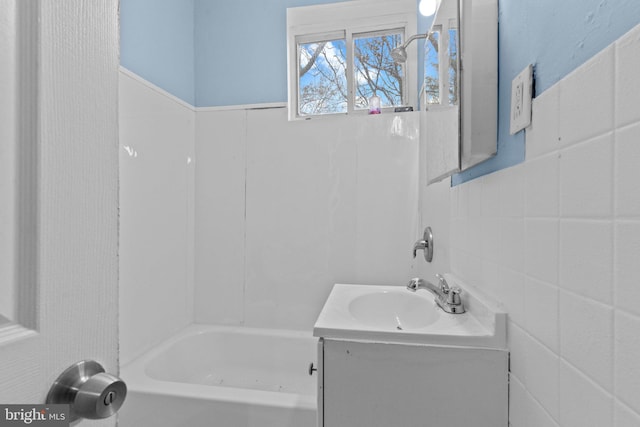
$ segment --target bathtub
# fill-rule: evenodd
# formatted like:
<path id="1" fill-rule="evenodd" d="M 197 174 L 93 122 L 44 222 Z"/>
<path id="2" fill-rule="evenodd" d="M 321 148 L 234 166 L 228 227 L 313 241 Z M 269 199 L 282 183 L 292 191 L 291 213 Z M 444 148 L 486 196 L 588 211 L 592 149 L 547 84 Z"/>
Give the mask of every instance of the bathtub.
<path id="1" fill-rule="evenodd" d="M 316 427 L 316 375 L 308 376 L 308 364 L 316 361 L 317 341 L 308 332 L 202 325 L 191 325 L 178 334 L 122 368 L 121 376 L 128 386 L 128 395 L 119 415 L 118 427 Z"/>

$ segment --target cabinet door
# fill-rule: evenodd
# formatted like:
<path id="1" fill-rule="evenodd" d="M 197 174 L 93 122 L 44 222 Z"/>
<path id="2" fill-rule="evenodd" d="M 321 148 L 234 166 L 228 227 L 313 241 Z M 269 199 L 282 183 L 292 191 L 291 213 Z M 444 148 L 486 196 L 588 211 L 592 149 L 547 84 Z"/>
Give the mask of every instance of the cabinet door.
<path id="1" fill-rule="evenodd" d="M 323 382 L 323 427 L 387 427 L 392 426 L 415 427 L 469 426 L 480 427 L 494 427 L 507 426 L 507 385 L 508 353 L 504 351 L 481 349 L 449 348 L 396 344 L 366 343 L 324 340 Z"/>

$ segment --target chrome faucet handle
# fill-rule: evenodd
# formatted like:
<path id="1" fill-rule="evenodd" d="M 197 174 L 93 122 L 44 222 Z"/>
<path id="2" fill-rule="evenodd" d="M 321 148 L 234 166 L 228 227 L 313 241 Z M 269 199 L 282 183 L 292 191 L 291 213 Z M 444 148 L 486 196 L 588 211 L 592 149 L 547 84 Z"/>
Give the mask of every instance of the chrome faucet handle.
<path id="1" fill-rule="evenodd" d="M 416 258 L 417 254 L 417 250 L 424 250 L 424 257 L 427 262 L 431 262 L 433 258 L 433 235 L 430 227 L 426 227 L 423 234 L 423 239 L 416 242 L 413 247 L 413 258 Z"/>
<path id="2" fill-rule="evenodd" d="M 461 289 L 457 287 L 451 287 L 447 295 L 447 303 L 451 305 L 461 305 L 461 299 L 460 297 Z"/>
<path id="3" fill-rule="evenodd" d="M 436 274 L 436 278 L 437 278 L 439 282 L 440 288 L 443 294 L 449 294 L 450 290 L 450 288 L 445 278 L 441 275 L 437 273 Z"/>
<path id="4" fill-rule="evenodd" d="M 408 289 L 414 292 L 418 289 L 423 281 L 422 279 L 415 277 L 417 278 L 412 278 L 407 285 L 407 289 Z"/>
<path id="5" fill-rule="evenodd" d="M 424 250 L 428 248 L 428 242 L 424 240 L 420 240 L 415 243 L 413 249 L 413 258 L 416 258 L 418 249 L 419 250 Z"/>

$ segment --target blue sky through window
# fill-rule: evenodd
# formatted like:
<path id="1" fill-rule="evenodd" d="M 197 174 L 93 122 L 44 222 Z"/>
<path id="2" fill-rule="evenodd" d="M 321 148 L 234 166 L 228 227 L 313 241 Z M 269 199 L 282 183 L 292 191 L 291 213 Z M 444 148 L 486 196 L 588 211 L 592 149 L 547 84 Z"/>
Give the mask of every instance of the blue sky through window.
<path id="1" fill-rule="evenodd" d="M 380 97 L 382 108 L 403 105 L 404 81 L 404 73 L 403 66 L 394 62 L 391 57 L 391 50 L 402 43 L 402 30 L 389 30 L 382 32 L 353 35 L 353 69 L 348 71 L 346 40 L 342 39 L 321 40 L 298 44 L 298 113 L 303 116 L 324 114 L 345 113 L 350 110 L 349 103 L 353 104 L 352 109 L 368 109 L 368 99 L 375 94 Z M 353 84 L 353 95 L 349 93 L 348 84 Z M 351 73 L 352 80 L 348 83 L 348 73 Z"/>

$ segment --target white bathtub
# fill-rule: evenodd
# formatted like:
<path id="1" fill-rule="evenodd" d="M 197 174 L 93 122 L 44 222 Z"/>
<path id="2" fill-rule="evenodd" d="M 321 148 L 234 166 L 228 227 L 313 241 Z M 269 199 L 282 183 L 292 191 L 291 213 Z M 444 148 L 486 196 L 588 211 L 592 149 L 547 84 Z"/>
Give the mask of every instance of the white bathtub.
<path id="1" fill-rule="evenodd" d="M 119 415 L 119 427 L 316 427 L 316 374 L 312 378 L 307 372 L 309 363 L 316 360 L 316 339 L 306 332 L 200 325 L 193 325 L 122 368 L 121 375 L 128 387 L 128 395 Z"/>

